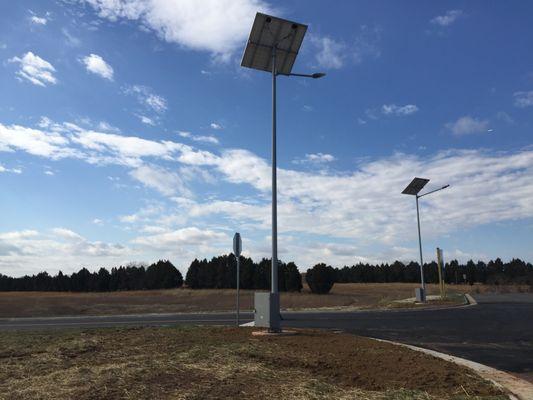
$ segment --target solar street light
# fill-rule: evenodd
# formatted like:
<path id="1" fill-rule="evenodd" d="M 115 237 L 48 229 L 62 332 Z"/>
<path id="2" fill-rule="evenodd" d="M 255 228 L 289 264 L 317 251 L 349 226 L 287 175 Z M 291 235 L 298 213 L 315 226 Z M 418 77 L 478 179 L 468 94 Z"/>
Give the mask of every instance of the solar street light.
<path id="1" fill-rule="evenodd" d="M 423 266 L 423 258 L 421 236 L 420 222 L 419 207 L 419 198 L 436 192 L 445 189 L 451 185 L 446 185 L 434 190 L 425 193 L 421 195 L 419 193 L 429 181 L 429 179 L 415 177 L 410 183 L 402 192 L 401 194 L 414 195 L 416 199 L 417 220 L 418 228 L 419 249 L 420 259 L 420 264 L 421 284 L 420 301 L 425 302 L 425 284 Z"/>
<path id="2" fill-rule="evenodd" d="M 277 229 L 277 163 L 276 132 L 276 79 L 278 75 L 305 77 L 315 79 L 323 77 L 325 73 L 302 74 L 292 73 L 292 69 L 307 29 L 306 25 L 257 12 L 240 66 L 271 73 L 272 77 L 272 256 L 271 279 L 271 292 L 269 298 L 269 310 L 268 327 L 270 331 L 279 332 L 280 326 L 278 280 Z"/>

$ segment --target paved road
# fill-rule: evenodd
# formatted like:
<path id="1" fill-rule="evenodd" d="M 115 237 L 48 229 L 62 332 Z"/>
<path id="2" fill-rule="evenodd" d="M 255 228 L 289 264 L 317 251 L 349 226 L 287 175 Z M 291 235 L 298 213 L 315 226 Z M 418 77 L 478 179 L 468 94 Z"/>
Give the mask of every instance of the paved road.
<path id="1" fill-rule="evenodd" d="M 374 312 L 351 314 L 338 314 L 333 318 L 326 315 L 317 315 L 313 320 L 306 315 L 291 315 L 287 322 L 292 326 L 341 329 L 361 335 L 397 341 L 435 350 L 465 358 L 520 375 L 524 378 L 533 381 L 533 294 L 510 294 L 501 296 L 489 295 L 477 295 L 478 306 L 470 307 L 443 309 L 437 311 L 429 310 L 394 312 Z"/>
<path id="2" fill-rule="evenodd" d="M 284 313 L 284 326 L 336 329 L 367 336 L 403 342 L 452 354 L 521 375 L 529 380 L 533 379 L 533 294 L 508 294 L 506 295 L 477 295 L 478 306 L 435 310 L 397 311 L 331 312 L 310 312 Z M 77 327 L 134 326 L 139 325 L 172 325 L 180 323 L 199 324 L 230 324 L 235 323 L 234 315 L 227 313 L 207 314 L 162 314 L 99 317 L 0 319 L 0 330 L 27 330 L 52 328 Z M 243 322 L 252 321 L 252 313 L 241 314 Z"/>

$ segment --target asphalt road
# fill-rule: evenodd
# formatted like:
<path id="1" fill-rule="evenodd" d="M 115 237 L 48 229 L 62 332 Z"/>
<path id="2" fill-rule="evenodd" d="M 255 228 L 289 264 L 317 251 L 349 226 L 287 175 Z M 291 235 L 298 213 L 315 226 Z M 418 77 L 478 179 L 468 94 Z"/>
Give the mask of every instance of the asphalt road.
<path id="1" fill-rule="evenodd" d="M 365 311 L 353 312 L 292 312 L 283 314 L 283 326 L 290 327 L 337 329 L 361 335 L 397 341 L 436 350 L 482 363 L 503 370 L 517 374 L 529 380 L 533 380 L 533 294 L 507 294 L 503 295 L 476 295 L 477 306 L 432 310 Z M 0 319 L 0 330 L 26 330 L 45 329 L 151 325 L 158 326 L 181 324 L 235 324 L 235 315 L 230 313 L 207 313 L 205 314 L 158 314 L 119 316 Z M 243 313 L 240 322 L 252 321 L 252 313 Z"/>

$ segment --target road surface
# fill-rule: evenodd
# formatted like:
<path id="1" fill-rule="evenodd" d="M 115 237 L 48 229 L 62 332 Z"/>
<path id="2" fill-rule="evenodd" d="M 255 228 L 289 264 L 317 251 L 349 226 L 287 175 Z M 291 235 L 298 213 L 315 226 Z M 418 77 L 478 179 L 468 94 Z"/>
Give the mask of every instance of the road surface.
<path id="1" fill-rule="evenodd" d="M 533 294 L 507 294 L 501 295 L 487 294 L 474 296 L 479 305 L 436 310 L 363 311 L 353 312 L 299 312 L 283 313 L 283 326 L 288 327 L 337 329 L 361 335 L 397 341 L 435 350 L 465 358 L 516 374 L 533 382 Z M 81 328 L 119 326 L 137 326 L 141 325 L 160 326 L 179 324 L 235 324 L 234 313 L 207 313 L 205 314 L 152 314 L 121 316 L 0 319 L 0 330 L 20 330 L 53 329 L 69 327 Z M 250 313 L 241 313 L 241 322 L 250 322 L 254 316 Z"/>

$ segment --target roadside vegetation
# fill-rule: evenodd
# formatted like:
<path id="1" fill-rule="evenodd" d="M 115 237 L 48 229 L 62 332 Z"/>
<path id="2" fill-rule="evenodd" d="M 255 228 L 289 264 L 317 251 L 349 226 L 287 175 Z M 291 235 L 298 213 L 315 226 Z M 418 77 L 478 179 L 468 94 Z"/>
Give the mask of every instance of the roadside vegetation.
<path id="1" fill-rule="evenodd" d="M 472 371 L 406 348 L 351 335 L 331 332 L 301 331 L 295 336 L 275 337 L 254 337 L 248 328 L 191 327 L 151 328 L 72 330 L 48 332 L 0 332 L 0 398 L 5 399 L 208 399 L 231 398 L 264 399 L 330 399 L 397 400 L 408 399 L 431 400 L 437 399 L 502 400 L 507 398 L 492 384 L 480 378 Z"/>

